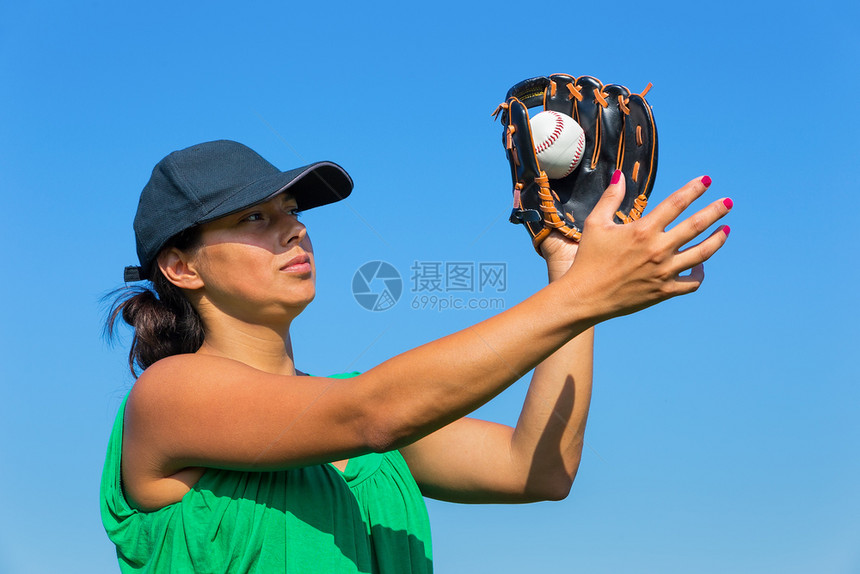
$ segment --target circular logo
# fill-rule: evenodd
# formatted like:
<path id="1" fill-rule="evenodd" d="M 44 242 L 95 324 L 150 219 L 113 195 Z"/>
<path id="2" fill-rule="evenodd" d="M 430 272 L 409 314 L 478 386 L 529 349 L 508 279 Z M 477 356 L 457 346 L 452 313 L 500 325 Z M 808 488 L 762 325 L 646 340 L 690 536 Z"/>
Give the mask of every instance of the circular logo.
<path id="1" fill-rule="evenodd" d="M 355 273 L 352 282 L 352 291 L 356 301 L 364 308 L 371 311 L 383 311 L 389 309 L 395 305 L 402 294 L 403 284 L 399 272 L 389 263 L 382 261 L 372 261 L 362 265 Z"/>

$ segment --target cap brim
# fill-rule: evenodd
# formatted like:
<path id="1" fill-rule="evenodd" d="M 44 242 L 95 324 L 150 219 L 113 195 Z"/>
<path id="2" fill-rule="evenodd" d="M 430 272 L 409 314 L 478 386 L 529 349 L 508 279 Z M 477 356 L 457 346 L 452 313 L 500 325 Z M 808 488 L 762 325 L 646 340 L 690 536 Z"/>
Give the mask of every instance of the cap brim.
<path id="1" fill-rule="evenodd" d="M 353 188 L 353 181 L 347 172 L 334 162 L 322 161 L 288 171 L 276 173 L 262 178 L 237 191 L 203 217 L 198 223 L 204 223 L 244 209 L 267 200 L 287 190 L 296 200 L 299 210 L 305 210 L 339 201 L 349 196 Z"/>

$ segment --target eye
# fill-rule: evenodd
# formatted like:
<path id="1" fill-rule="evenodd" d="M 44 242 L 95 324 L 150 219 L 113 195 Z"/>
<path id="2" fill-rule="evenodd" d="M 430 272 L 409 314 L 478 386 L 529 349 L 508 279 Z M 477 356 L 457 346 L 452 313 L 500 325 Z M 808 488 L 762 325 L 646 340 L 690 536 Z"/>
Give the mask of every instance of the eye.
<path id="1" fill-rule="evenodd" d="M 263 220 L 263 214 L 259 212 L 253 212 L 243 217 L 242 222 L 254 222 Z"/>
<path id="2" fill-rule="evenodd" d="M 297 204 L 294 200 L 290 199 L 291 200 L 286 201 L 281 205 L 281 209 L 290 216 L 299 217 L 301 212 Z"/>

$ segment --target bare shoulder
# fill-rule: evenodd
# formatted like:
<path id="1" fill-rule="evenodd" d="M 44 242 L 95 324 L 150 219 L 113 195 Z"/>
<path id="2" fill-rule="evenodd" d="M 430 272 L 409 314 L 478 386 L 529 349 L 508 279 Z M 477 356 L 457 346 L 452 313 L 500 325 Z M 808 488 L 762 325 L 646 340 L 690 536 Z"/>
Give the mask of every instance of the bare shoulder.
<path id="1" fill-rule="evenodd" d="M 134 385 L 130 398 L 137 400 L 154 398 L 169 390 L 168 395 L 174 395 L 195 385 L 210 383 L 216 385 L 235 380 L 239 381 L 248 376 L 264 376 L 268 374 L 237 361 L 215 356 L 191 354 L 181 354 L 164 358 L 154 363 L 143 372 Z"/>
<path id="2" fill-rule="evenodd" d="M 204 355 L 182 354 L 161 359 L 145 370 L 139 377 L 130 393 L 126 409 L 127 417 L 147 419 L 150 414 L 155 416 L 160 428 L 164 428 L 166 422 L 162 416 L 168 413 L 179 414 L 190 414 L 203 408 L 202 414 L 210 413 L 217 414 L 220 405 L 227 408 L 234 401 L 245 401 L 250 407 L 255 407 L 260 399 L 279 399 L 296 389 L 289 384 L 294 377 L 279 376 L 264 372 L 232 359 Z"/>
<path id="3" fill-rule="evenodd" d="M 377 417 L 363 385 L 347 380 L 306 376 L 287 376 L 270 374 L 230 359 L 199 355 L 177 355 L 158 361 L 141 374 L 130 394 L 125 410 L 124 456 L 129 455 L 127 469 L 154 478 L 165 478 L 191 466 L 243 470 L 276 470 L 343 459 L 374 450 L 367 433 Z"/>
<path id="4" fill-rule="evenodd" d="M 232 421 L 237 424 L 247 423 L 269 412 L 289 414 L 289 405 L 300 399 L 304 388 L 312 388 L 317 385 L 306 382 L 308 377 L 292 377 L 269 374 L 232 359 L 205 355 L 183 354 L 161 359 L 145 370 L 136 381 L 127 401 L 125 417 L 126 434 L 130 434 L 132 438 L 166 446 L 174 442 L 173 437 L 193 438 L 196 433 L 183 432 L 201 428 L 205 429 L 226 424 Z"/>

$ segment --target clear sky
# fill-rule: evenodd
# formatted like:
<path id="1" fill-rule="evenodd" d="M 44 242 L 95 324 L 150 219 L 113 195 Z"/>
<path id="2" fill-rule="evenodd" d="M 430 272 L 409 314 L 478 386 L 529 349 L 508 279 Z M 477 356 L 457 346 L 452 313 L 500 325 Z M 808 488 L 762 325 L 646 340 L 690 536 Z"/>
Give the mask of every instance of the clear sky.
<path id="1" fill-rule="evenodd" d="M 511 184 L 493 111 L 515 81 L 556 72 L 593 76 L 640 90 L 648 84 L 660 136 L 659 170 L 653 197 L 656 201 L 699 174 L 713 177 L 711 197 L 733 197 L 729 244 L 706 266 L 708 277 L 698 293 L 598 327 L 595 389 L 583 463 L 571 495 L 563 502 L 518 506 L 466 506 L 429 502 L 437 572 L 860 573 L 860 381 L 858 375 L 857 212 L 860 121 L 853 100 L 860 89 L 857 4 L 848 0 L 782 5 L 761 1 L 560 3 L 447 2 L 423 3 L 271 2 L 6 2 L 0 4 L 0 192 L 2 198 L 0 312 L 0 573 L 89 573 L 118 572 L 114 551 L 99 522 L 98 485 L 109 430 L 119 402 L 133 381 L 125 366 L 126 340 L 112 349 L 102 341 L 100 297 L 122 283 L 122 267 L 136 262 L 131 224 L 138 196 L 154 164 L 169 151 L 222 137 L 242 141 L 285 170 L 320 158 L 338 161 L 357 183 L 349 201 L 305 214 L 319 265 L 318 297 L 293 327 L 298 367 L 317 374 L 367 369 L 393 355 L 481 320 L 492 312 L 483 309 L 429 310 L 415 276 L 438 264 L 504 264 L 505 291 L 455 293 L 459 297 L 511 307 L 545 284 L 545 270 L 523 230 L 507 223 Z M 365 262 L 388 262 L 403 277 L 401 298 L 388 310 L 368 312 L 351 295 L 354 274 Z M 478 416 L 513 424 L 526 389 L 525 379 L 480 410 Z"/>

